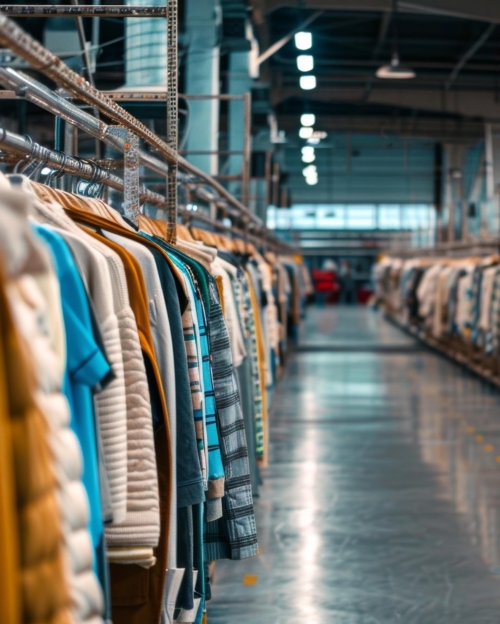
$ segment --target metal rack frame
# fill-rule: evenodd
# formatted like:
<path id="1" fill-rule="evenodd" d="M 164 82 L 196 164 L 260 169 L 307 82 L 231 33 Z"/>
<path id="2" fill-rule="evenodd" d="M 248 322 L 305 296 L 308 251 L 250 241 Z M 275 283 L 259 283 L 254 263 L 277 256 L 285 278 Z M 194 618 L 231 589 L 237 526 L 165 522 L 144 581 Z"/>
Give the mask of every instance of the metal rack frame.
<path id="1" fill-rule="evenodd" d="M 269 240 L 270 233 L 260 219 L 216 180 L 184 159 L 177 151 L 177 73 L 178 69 L 177 48 L 177 0 L 169 0 L 164 14 L 160 12 L 157 16 L 167 16 L 168 68 L 167 72 L 168 80 L 166 97 L 168 101 L 167 142 L 162 140 L 112 99 L 91 85 L 5 15 L 13 6 L 4 6 L 0 13 L 0 43 L 22 58 L 34 69 L 44 74 L 78 100 L 87 103 L 99 113 L 131 131 L 153 148 L 153 151 L 161 155 L 165 162 L 142 150 L 139 155 L 142 164 L 162 175 L 166 175 L 167 197 L 161 208 L 167 212 L 170 240 L 174 241 L 177 218 L 177 197 L 178 169 L 194 179 L 187 179 L 188 183 L 207 184 L 215 193 L 213 199 L 219 207 L 238 218 L 246 232 L 251 229 Z M 65 98 L 30 78 L 13 70 L 0 69 L 0 83 L 14 91 L 2 94 L 2 98 L 19 97 L 25 98 L 103 141 L 123 150 L 123 145 L 106 131 L 109 126 L 100 119 L 83 111 Z M 88 16 L 100 16 L 96 6 L 73 5 L 69 7 L 47 7 L 52 10 L 77 11 L 89 9 Z M 134 17 L 126 11 L 120 11 L 120 17 Z M 23 7 L 24 11 L 36 10 L 37 5 Z M 249 140 L 244 150 L 249 161 Z M 249 127 L 250 115 L 248 110 L 245 123 Z M 132 10 L 137 7 L 119 7 Z"/>
<path id="2" fill-rule="evenodd" d="M 9 16 L 19 18 L 23 17 L 27 18 L 32 17 L 49 17 L 53 16 L 73 18 L 78 16 L 81 17 L 124 17 L 131 18 L 154 17 L 167 17 L 167 7 L 156 6 L 108 5 L 4 5 L 0 7 L 0 13 Z"/>
<path id="3" fill-rule="evenodd" d="M 10 19 L 4 15 L 0 13 L 0 43 L 28 62 L 33 68 L 38 70 L 75 96 L 79 100 L 85 102 L 120 125 L 127 128 L 136 134 L 164 157 L 168 165 L 177 165 L 179 169 L 191 174 L 211 186 L 214 190 L 242 213 L 250 221 L 260 222 L 247 207 L 240 202 L 226 189 L 209 175 L 191 164 L 138 120 L 120 106 L 116 102 L 93 87 L 84 79 L 66 65 L 56 56 L 35 40 Z M 176 9 L 176 0 L 170 0 L 172 11 Z"/>

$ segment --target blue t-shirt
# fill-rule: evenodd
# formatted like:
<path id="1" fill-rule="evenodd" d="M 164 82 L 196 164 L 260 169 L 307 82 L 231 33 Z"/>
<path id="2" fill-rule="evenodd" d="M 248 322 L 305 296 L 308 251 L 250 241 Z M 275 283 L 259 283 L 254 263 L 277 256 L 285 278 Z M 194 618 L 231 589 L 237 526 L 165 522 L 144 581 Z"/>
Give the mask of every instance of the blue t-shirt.
<path id="1" fill-rule="evenodd" d="M 86 290 L 70 250 L 62 237 L 47 226 L 34 224 L 33 228 L 49 247 L 52 252 L 60 285 L 62 309 L 66 338 L 66 366 L 63 384 L 63 390 L 69 402 L 71 413 L 71 426 L 79 440 L 83 454 L 84 470 L 82 480 L 87 492 L 90 506 L 90 521 L 89 528 L 95 549 L 98 548 L 103 538 L 103 523 L 100 494 L 98 456 L 94 407 L 92 391 L 110 372 L 109 363 L 95 341 Z"/>

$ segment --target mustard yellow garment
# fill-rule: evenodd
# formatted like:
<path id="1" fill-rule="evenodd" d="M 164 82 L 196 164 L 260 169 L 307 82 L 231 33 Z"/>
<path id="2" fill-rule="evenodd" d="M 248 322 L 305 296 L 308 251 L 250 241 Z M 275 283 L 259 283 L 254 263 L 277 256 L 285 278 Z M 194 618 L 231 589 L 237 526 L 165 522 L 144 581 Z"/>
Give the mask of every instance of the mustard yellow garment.
<path id="1" fill-rule="evenodd" d="M 262 320 L 258 303 L 251 278 L 249 274 L 245 272 L 249 288 L 251 303 L 255 320 L 257 351 L 259 374 L 259 381 L 261 390 L 262 402 L 262 411 L 264 442 L 264 451 L 262 460 L 260 462 L 263 467 L 268 467 L 268 462 L 269 432 L 267 408 L 266 370 L 265 342 L 262 327 Z"/>

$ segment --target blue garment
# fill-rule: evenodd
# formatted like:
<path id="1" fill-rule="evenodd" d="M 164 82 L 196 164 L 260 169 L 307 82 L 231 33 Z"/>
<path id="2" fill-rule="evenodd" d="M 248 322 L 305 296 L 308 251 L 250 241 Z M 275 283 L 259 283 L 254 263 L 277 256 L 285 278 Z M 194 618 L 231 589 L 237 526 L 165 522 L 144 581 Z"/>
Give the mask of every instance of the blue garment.
<path id="1" fill-rule="evenodd" d="M 71 414 L 71 426 L 78 438 L 82 449 L 84 464 L 82 480 L 87 492 L 90 506 L 90 521 L 89 528 L 94 548 L 98 548 L 103 538 L 103 523 L 101 507 L 95 418 L 92 389 L 109 374 L 110 368 L 107 360 L 94 339 L 92 324 L 86 290 L 71 253 L 63 238 L 47 226 L 34 224 L 33 228 L 49 247 L 52 252 L 60 285 L 63 317 L 65 327 L 67 360 L 63 384 L 63 390 L 69 402 Z"/>
<path id="2" fill-rule="evenodd" d="M 223 478 L 225 475 L 220 448 L 216 417 L 216 407 L 209 347 L 207 333 L 207 326 L 205 310 L 201 302 L 201 295 L 195 287 L 192 275 L 186 265 L 173 254 L 168 255 L 186 277 L 195 303 L 202 359 L 202 367 L 204 400 L 205 422 L 207 434 L 208 450 L 208 477 L 209 481 L 213 481 Z"/>

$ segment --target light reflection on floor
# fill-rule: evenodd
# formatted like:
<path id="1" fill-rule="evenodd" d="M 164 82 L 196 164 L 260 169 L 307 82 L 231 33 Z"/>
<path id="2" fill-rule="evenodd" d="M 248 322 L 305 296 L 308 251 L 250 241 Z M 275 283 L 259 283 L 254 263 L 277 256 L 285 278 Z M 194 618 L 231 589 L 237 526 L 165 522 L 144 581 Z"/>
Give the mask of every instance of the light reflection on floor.
<path id="1" fill-rule="evenodd" d="M 209 604 L 209 624 L 497 624 L 500 620 L 500 472 L 500 393 L 431 352 L 379 353 L 372 349 L 381 345 L 414 346 L 411 340 L 367 309 L 327 308 L 311 312 L 301 339 L 305 345 L 323 345 L 326 350 L 296 353 L 275 396 L 271 433 L 271 461 L 257 507 L 261 556 L 245 562 L 221 562 L 217 566 L 213 600 Z M 328 347 L 348 343 L 367 346 L 367 352 L 343 353 L 328 351 Z M 258 584 L 249 587 L 243 584 L 245 574 L 258 574 Z"/>

